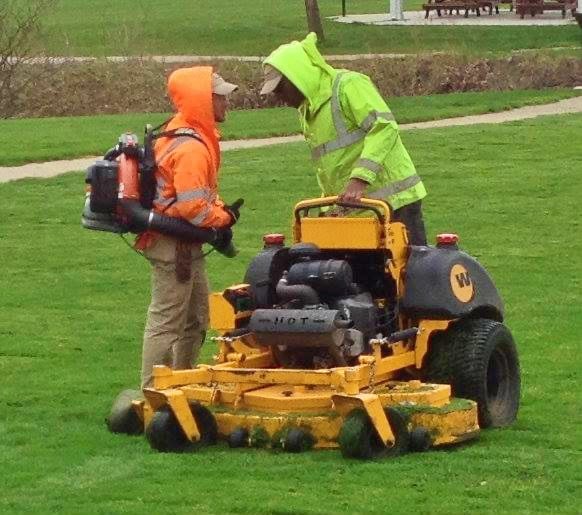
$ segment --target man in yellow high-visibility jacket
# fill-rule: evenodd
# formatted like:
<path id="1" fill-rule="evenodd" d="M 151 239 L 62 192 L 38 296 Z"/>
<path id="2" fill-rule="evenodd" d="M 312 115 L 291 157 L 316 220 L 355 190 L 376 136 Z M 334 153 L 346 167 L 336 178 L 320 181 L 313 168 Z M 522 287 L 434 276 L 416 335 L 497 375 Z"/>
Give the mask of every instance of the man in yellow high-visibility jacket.
<path id="1" fill-rule="evenodd" d="M 312 32 L 301 42 L 296 41 L 280 46 L 265 61 L 265 78 L 261 94 L 273 93 L 286 104 L 298 109 L 304 135 L 310 147 L 317 170 L 317 180 L 324 196 L 339 195 L 344 202 L 358 201 L 362 196 L 386 200 L 393 210 L 393 219 L 404 223 L 407 227 L 410 243 L 414 245 L 426 245 L 426 235 L 422 218 L 421 201 L 426 195 L 426 190 L 402 141 L 393 115 L 368 76 L 352 71 L 335 69 L 326 63 L 316 47 L 316 35 Z"/>

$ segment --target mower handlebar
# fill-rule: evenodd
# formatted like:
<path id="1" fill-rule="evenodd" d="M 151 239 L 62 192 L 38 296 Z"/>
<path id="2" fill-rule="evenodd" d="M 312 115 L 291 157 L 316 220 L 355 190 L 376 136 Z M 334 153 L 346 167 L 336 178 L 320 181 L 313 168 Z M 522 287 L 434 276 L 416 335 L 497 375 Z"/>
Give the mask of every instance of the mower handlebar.
<path id="1" fill-rule="evenodd" d="M 295 218 L 299 223 L 302 213 L 304 217 L 308 213 L 310 209 L 335 205 L 340 207 L 344 207 L 352 209 L 360 209 L 373 211 L 382 224 L 391 219 L 391 208 L 385 201 L 363 197 L 357 202 L 344 202 L 340 201 L 338 196 L 332 196 L 306 200 L 298 202 L 294 208 Z"/>

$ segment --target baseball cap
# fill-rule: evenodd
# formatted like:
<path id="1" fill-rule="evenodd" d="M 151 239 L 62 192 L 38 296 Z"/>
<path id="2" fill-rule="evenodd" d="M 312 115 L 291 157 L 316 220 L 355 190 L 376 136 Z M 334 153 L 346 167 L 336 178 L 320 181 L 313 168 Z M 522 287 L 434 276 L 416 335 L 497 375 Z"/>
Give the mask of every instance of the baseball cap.
<path id="1" fill-rule="evenodd" d="M 264 81 L 260 93 L 261 95 L 265 95 L 273 92 L 276 88 L 281 80 L 283 76 L 277 69 L 267 64 L 264 68 Z"/>
<path id="2" fill-rule="evenodd" d="M 217 73 L 212 73 L 212 93 L 215 94 L 225 96 L 230 94 L 235 91 L 239 87 L 237 85 L 230 83 L 226 81 Z"/>

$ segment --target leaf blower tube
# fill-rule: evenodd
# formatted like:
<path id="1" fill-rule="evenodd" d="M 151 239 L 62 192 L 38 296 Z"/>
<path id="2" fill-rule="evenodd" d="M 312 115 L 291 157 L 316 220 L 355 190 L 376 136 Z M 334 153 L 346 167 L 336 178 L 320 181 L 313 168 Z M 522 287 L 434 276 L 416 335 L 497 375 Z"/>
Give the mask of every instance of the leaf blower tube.
<path id="1" fill-rule="evenodd" d="M 185 220 L 160 214 L 154 211 L 143 208 L 139 200 L 129 199 L 124 198 L 119 200 L 118 204 L 127 220 L 131 232 L 141 233 L 147 230 L 155 231 L 185 241 L 204 243 L 208 243 L 215 247 L 219 252 L 227 257 L 234 257 L 237 253 L 236 249 L 233 244 L 230 234 L 230 229 L 219 230 L 212 228 L 202 228 L 193 226 Z M 228 231 L 226 238 L 222 234 L 226 231 Z"/>

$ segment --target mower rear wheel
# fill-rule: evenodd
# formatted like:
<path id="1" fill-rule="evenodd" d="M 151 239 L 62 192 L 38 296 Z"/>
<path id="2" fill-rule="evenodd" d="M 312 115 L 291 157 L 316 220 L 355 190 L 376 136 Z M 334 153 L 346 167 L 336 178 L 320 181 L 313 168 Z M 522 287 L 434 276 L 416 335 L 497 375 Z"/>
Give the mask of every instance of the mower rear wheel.
<path id="1" fill-rule="evenodd" d="M 172 452 L 179 453 L 194 450 L 203 445 L 210 445 L 216 443 L 217 437 L 217 426 L 215 418 L 209 410 L 199 404 L 191 404 L 191 410 L 201 435 L 200 441 L 195 442 L 191 442 L 184 433 L 175 415 L 169 406 L 165 406 L 156 412 L 153 417 L 145 432 L 147 440 L 152 448 L 161 452 Z"/>
<path id="2" fill-rule="evenodd" d="M 451 384 L 454 396 L 477 401 L 479 425 L 483 428 L 508 426 L 515 420 L 519 406 L 520 396 L 520 371 L 517 350 L 510 331 L 501 323 L 487 319 L 467 319 L 459 322 L 443 333 L 437 335 L 431 345 L 430 351 L 427 359 L 426 376 L 429 381 Z"/>
<path id="3" fill-rule="evenodd" d="M 369 459 L 385 457 L 394 457 L 405 453 L 409 446 L 409 434 L 406 419 L 398 410 L 389 407 L 385 409 L 386 414 L 396 440 L 392 447 L 386 447 L 380 439 L 367 413 L 361 409 L 355 409 L 348 414 L 341 428 L 338 440 L 344 457 L 362 459 Z"/>

